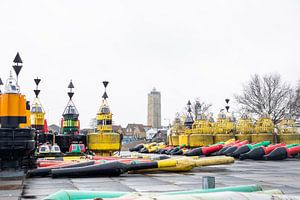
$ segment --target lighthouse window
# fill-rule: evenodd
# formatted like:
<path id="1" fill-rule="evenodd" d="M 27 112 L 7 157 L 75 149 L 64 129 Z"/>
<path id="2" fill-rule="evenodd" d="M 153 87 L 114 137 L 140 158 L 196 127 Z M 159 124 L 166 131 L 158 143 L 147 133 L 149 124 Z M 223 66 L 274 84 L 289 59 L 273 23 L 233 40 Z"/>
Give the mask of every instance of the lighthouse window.
<path id="1" fill-rule="evenodd" d="M 109 113 L 110 112 L 109 108 L 105 107 L 103 107 L 101 111 L 103 113 Z"/>
<path id="2" fill-rule="evenodd" d="M 17 90 L 15 85 L 12 85 L 10 86 L 12 91 L 13 91 Z"/>
<path id="3" fill-rule="evenodd" d="M 56 151 L 60 151 L 60 149 L 58 147 L 54 147 L 55 152 Z"/>
<path id="4" fill-rule="evenodd" d="M 38 112 L 42 112 L 42 108 L 40 107 L 38 107 Z"/>
<path id="5" fill-rule="evenodd" d="M 32 107 L 31 113 L 32 112 L 36 112 L 36 107 Z"/>

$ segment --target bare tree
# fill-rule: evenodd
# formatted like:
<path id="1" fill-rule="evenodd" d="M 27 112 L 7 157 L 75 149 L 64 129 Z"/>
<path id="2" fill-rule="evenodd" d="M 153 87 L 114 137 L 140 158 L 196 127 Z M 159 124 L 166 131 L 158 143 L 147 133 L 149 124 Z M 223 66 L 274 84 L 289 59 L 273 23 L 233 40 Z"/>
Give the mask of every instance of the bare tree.
<path id="1" fill-rule="evenodd" d="M 250 81 L 243 85 L 242 94 L 237 94 L 234 96 L 237 103 L 241 105 L 242 110 L 259 115 L 265 112 L 271 115 L 274 124 L 277 124 L 283 117 L 286 112 L 294 113 L 295 109 L 294 102 L 294 91 L 290 85 L 282 81 L 280 74 L 268 74 L 261 77 L 256 74 L 251 77 Z"/>
<path id="2" fill-rule="evenodd" d="M 209 114 L 210 109 L 212 105 L 212 104 L 207 103 L 203 101 L 202 100 L 201 102 L 199 97 L 197 98 L 192 102 L 191 103 L 191 113 L 192 113 L 194 117 L 198 114 L 203 113 L 207 115 Z M 187 114 L 188 106 L 185 106 L 184 111 L 183 110 L 182 115 L 186 116 Z"/>
<path id="3" fill-rule="evenodd" d="M 293 109 L 295 113 L 293 114 L 298 118 L 300 118 L 300 80 L 299 80 L 297 85 L 295 89 L 294 98 L 293 96 L 294 100 L 294 103 L 292 105 L 292 109 Z"/>

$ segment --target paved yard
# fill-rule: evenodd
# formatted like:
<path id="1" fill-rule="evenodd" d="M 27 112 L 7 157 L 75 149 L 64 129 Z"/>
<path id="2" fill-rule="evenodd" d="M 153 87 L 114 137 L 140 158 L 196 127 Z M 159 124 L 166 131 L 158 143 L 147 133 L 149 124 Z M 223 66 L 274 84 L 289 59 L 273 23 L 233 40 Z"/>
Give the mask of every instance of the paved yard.
<path id="1" fill-rule="evenodd" d="M 149 192 L 158 192 L 171 191 L 188 190 L 202 188 L 202 176 L 216 176 L 216 187 L 220 187 L 240 185 L 251 184 L 257 184 L 262 185 L 264 189 L 280 189 L 287 194 L 300 195 L 300 159 L 290 159 L 288 160 L 276 162 L 272 161 L 236 161 L 236 163 L 229 165 L 224 165 L 196 168 L 189 172 L 183 173 L 162 173 L 140 174 L 125 174 L 119 177 L 78 178 L 64 179 L 40 178 L 34 178 L 26 179 L 24 183 L 23 199 L 40 199 L 61 189 L 86 190 L 109 191 L 126 191 Z M 0 191 L 0 199 L 17 199 L 22 191 L 16 187 L 9 190 Z"/>

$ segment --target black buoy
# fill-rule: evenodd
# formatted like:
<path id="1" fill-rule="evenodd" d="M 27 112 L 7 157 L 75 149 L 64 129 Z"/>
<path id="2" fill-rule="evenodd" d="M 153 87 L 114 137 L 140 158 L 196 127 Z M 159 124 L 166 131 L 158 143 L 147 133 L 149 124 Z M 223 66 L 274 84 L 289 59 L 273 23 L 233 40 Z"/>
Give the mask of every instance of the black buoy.
<path id="1" fill-rule="evenodd" d="M 257 147 L 255 148 L 254 148 L 248 152 L 240 155 L 239 159 L 241 160 L 248 159 L 261 160 L 265 159 L 262 157 L 265 155 L 265 151 L 263 147 Z"/>
<path id="2" fill-rule="evenodd" d="M 186 152 L 185 155 L 188 156 L 197 156 L 202 155 L 202 148 L 200 147 L 196 148 L 195 148 Z"/>
<path id="3" fill-rule="evenodd" d="M 267 160 L 283 160 L 287 158 L 288 156 L 288 149 L 285 147 L 278 147 L 275 149 L 270 153 L 264 156 L 264 159 Z"/>
<path id="4" fill-rule="evenodd" d="M 160 149 L 156 152 L 159 154 L 166 154 L 164 153 L 168 150 L 166 149 Z"/>
<path id="5" fill-rule="evenodd" d="M 224 146 L 222 149 L 215 153 L 215 155 L 224 155 L 224 153 L 227 149 L 231 147 L 232 146 Z"/>
<path id="6" fill-rule="evenodd" d="M 180 148 L 179 147 L 175 147 L 173 148 L 172 148 L 166 151 L 165 154 L 170 155 L 170 154 L 173 150 L 174 152 L 176 148 Z"/>
<path id="7" fill-rule="evenodd" d="M 237 158 L 242 154 L 244 154 L 250 151 L 251 150 L 249 146 L 249 144 L 245 144 L 247 145 L 244 145 L 234 151 L 231 155 L 232 157 Z"/>
<path id="8" fill-rule="evenodd" d="M 42 177 L 49 176 L 51 172 L 52 169 L 57 169 L 70 168 L 86 166 L 94 165 L 95 163 L 95 161 L 87 161 L 89 162 L 84 162 L 72 164 L 56 167 L 48 167 L 33 169 L 28 171 L 27 173 L 27 177 Z"/>
<path id="9" fill-rule="evenodd" d="M 170 155 L 183 155 L 183 153 L 182 149 L 178 148 L 179 149 L 175 149 L 175 150 L 170 152 Z"/>
<path id="10" fill-rule="evenodd" d="M 142 153 L 149 153 L 149 150 L 146 148 L 144 147 L 142 148 L 137 152 Z"/>
<path id="11" fill-rule="evenodd" d="M 52 169 L 51 172 L 52 178 L 69 177 L 87 177 L 108 176 L 118 176 L 128 170 L 128 165 L 123 163 L 117 162 L 110 162 L 108 163 L 100 164 L 82 167 L 69 168 L 61 169 Z"/>
<path id="12" fill-rule="evenodd" d="M 139 144 L 134 147 L 130 148 L 129 149 L 130 152 L 134 151 L 138 151 L 143 148 L 144 148 L 144 145 L 143 144 Z"/>
<path id="13" fill-rule="evenodd" d="M 228 148 L 222 153 L 227 156 L 231 156 L 234 151 L 238 149 L 238 146 L 232 146 Z"/>

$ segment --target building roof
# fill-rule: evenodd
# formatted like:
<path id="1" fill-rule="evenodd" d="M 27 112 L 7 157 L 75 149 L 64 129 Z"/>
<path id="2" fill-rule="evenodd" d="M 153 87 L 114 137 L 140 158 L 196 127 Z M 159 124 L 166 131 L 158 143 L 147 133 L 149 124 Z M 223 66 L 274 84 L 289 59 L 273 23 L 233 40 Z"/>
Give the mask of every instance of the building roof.
<path id="1" fill-rule="evenodd" d="M 137 127 L 139 127 L 143 129 L 145 129 L 143 127 L 145 126 L 143 124 L 139 124 L 131 123 L 133 124 L 129 124 L 126 126 L 126 130 L 130 130 L 129 129 L 132 131 Z"/>
<path id="2" fill-rule="evenodd" d="M 53 125 L 49 125 L 48 128 L 48 129 L 53 131 L 54 132 L 58 132 L 56 133 L 60 132 L 60 127 L 58 125 L 52 124 Z"/>
<path id="3" fill-rule="evenodd" d="M 125 132 L 124 127 L 123 129 L 121 125 L 112 125 L 112 128 L 113 132 L 120 132 L 118 133 L 124 134 Z"/>

